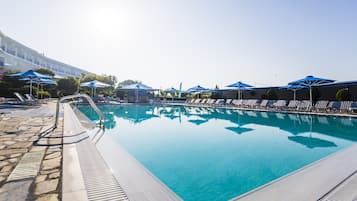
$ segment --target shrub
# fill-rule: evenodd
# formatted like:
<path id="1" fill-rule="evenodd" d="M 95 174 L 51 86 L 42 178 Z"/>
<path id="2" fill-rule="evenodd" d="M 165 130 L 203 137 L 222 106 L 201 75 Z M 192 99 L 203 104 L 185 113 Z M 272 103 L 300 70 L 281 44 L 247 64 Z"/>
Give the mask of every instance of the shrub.
<path id="1" fill-rule="evenodd" d="M 270 100 L 277 100 L 278 98 L 276 91 L 272 89 L 269 89 L 267 92 L 267 98 Z"/>
<path id="2" fill-rule="evenodd" d="M 38 94 L 39 99 L 41 97 L 46 98 L 50 98 L 51 96 L 51 94 L 47 91 L 39 91 Z"/>
<path id="3" fill-rule="evenodd" d="M 341 88 L 343 89 L 339 89 L 336 94 L 336 99 L 339 101 L 347 101 L 349 100 L 349 96 L 348 91 L 346 88 Z"/>

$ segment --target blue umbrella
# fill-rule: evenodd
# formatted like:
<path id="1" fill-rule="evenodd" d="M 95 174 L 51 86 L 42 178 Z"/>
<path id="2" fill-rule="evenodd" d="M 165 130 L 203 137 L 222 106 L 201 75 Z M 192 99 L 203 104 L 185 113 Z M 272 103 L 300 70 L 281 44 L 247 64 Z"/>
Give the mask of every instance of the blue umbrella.
<path id="1" fill-rule="evenodd" d="M 136 96 L 136 102 L 138 102 L 139 90 L 150 91 L 155 91 L 158 89 L 154 89 L 151 87 L 141 83 L 137 83 L 135 84 L 129 85 L 122 87 L 124 88 L 118 89 L 121 90 L 135 90 Z"/>
<path id="2" fill-rule="evenodd" d="M 34 71 L 32 70 L 28 70 L 30 71 L 27 71 L 23 73 L 10 74 L 6 76 L 15 77 L 17 77 L 28 78 L 30 82 L 30 93 L 32 96 L 32 82 L 36 79 L 41 78 L 48 79 L 52 78 L 51 76 L 42 74 Z"/>
<path id="3" fill-rule="evenodd" d="M 237 82 L 226 86 L 229 87 L 233 87 L 238 89 L 238 99 L 241 99 L 241 90 L 249 90 L 249 87 L 253 87 L 251 85 L 244 83 L 240 81 Z"/>
<path id="4" fill-rule="evenodd" d="M 294 100 L 296 100 L 296 91 L 302 89 L 304 89 L 309 88 L 307 86 L 303 85 L 298 85 L 288 84 L 290 85 L 279 87 L 282 89 L 286 89 L 290 90 L 294 92 Z"/>
<path id="5" fill-rule="evenodd" d="M 209 91 L 209 89 L 207 88 L 205 88 L 199 85 L 195 86 L 191 88 L 190 87 L 187 91 L 187 93 L 202 92 Z"/>
<path id="6" fill-rule="evenodd" d="M 317 86 L 328 83 L 331 83 L 335 81 L 335 80 L 326 79 L 324 78 L 320 78 L 309 75 L 302 79 L 301 79 L 288 83 L 290 85 L 302 85 L 308 87 L 310 91 L 310 103 L 312 107 L 312 87 Z"/>
<path id="7" fill-rule="evenodd" d="M 92 81 L 81 83 L 80 86 L 85 87 L 93 88 L 92 89 L 92 96 L 96 95 L 95 94 L 95 89 L 98 88 L 110 87 L 111 85 L 101 82 L 97 80 L 92 80 Z"/>

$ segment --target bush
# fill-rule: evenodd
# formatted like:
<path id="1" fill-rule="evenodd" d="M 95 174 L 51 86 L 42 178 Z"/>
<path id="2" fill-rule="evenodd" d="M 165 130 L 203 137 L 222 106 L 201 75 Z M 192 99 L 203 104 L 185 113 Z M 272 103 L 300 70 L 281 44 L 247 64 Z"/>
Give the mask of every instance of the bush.
<path id="1" fill-rule="evenodd" d="M 346 88 L 341 88 L 343 89 L 339 89 L 336 94 L 336 99 L 339 101 L 347 101 L 349 100 L 349 96 L 348 91 Z"/>
<path id="2" fill-rule="evenodd" d="M 267 98 L 270 100 L 277 100 L 278 98 L 277 94 L 275 90 L 269 89 L 267 92 Z"/>
<path id="3" fill-rule="evenodd" d="M 40 97 L 47 98 L 51 98 L 51 94 L 47 91 L 39 91 L 38 94 L 38 98 L 42 98 Z"/>

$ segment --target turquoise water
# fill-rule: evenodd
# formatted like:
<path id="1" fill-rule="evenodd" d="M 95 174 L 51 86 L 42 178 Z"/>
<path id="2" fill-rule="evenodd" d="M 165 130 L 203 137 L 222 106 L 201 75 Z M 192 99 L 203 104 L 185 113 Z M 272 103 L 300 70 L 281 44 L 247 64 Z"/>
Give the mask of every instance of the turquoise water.
<path id="1" fill-rule="evenodd" d="M 106 117 L 106 135 L 123 147 L 157 177 L 177 194 L 185 200 L 193 201 L 208 200 L 228 200 L 287 174 L 348 146 L 357 141 L 357 120 L 353 119 L 266 112 L 260 112 L 176 106 L 165 107 L 161 106 L 135 105 L 128 105 L 108 106 L 100 106 Z M 95 114 L 88 106 L 81 106 L 78 108 L 93 121 L 98 120 Z"/>

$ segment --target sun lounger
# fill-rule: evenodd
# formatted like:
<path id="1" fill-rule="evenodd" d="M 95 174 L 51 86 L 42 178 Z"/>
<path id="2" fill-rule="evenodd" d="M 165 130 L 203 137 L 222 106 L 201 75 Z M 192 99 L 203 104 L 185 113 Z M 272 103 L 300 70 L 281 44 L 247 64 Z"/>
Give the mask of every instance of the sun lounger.
<path id="1" fill-rule="evenodd" d="M 328 106 L 329 101 L 325 100 L 319 100 L 321 101 L 317 101 L 314 107 L 315 110 L 318 111 L 322 110 L 326 111 L 326 110 Z"/>
<path id="2" fill-rule="evenodd" d="M 352 102 L 351 107 L 350 106 L 349 111 L 353 113 L 357 111 L 357 102 L 355 101 L 356 102 Z"/>
<path id="3" fill-rule="evenodd" d="M 225 101 L 224 103 L 224 99 L 217 99 L 214 103 L 213 105 L 215 106 L 219 106 L 224 105 Z"/>
<path id="4" fill-rule="evenodd" d="M 277 100 L 274 104 L 273 102 L 273 107 L 278 108 L 282 108 L 286 107 L 287 101 L 285 100 Z"/>
<path id="5" fill-rule="evenodd" d="M 311 102 L 308 100 L 304 100 L 298 105 L 297 110 L 302 111 L 307 111 L 311 109 Z"/>
<path id="6" fill-rule="evenodd" d="M 232 104 L 232 99 L 226 99 L 225 104 L 227 106 Z"/>
<path id="7" fill-rule="evenodd" d="M 23 97 L 22 95 L 17 92 L 14 92 L 14 94 L 20 102 L 18 103 L 23 104 L 33 104 L 36 102 L 34 101 L 28 100 Z"/>
<path id="8" fill-rule="evenodd" d="M 295 109 L 300 105 L 301 101 L 295 100 L 291 100 L 288 105 L 287 108 L 288 109 Z"/>
<path id="9" fill-rule="evenodd" d="M 352 101 L 341 101 L 340 110 L 340 112 L 344 112 L 349 111 L 352 105 Z"/>
<path id="10" fill-rule="evenodd" d="M 327 111 L 330 111 L 328 112 L 332 111 L 336 111 L 340 109 L 341 102 L 337 101 L 332 101 L 328 104 L 327 109 Z"/>
<path id="11" fill-rule="evenodd" d="M 241 100 L 236 99 L 235 98 L 232 102 L 233 105 L 237 107 L 241 106 L 242 104 L 242 100 L 240 99 Z"/>
<path id="12" fill-rule="evenodd" d="M 267 105 L 269 101 L 270 100 L 262 100 L 259 106 L 263 108 L 266 107 L 267 107 Z"/>

